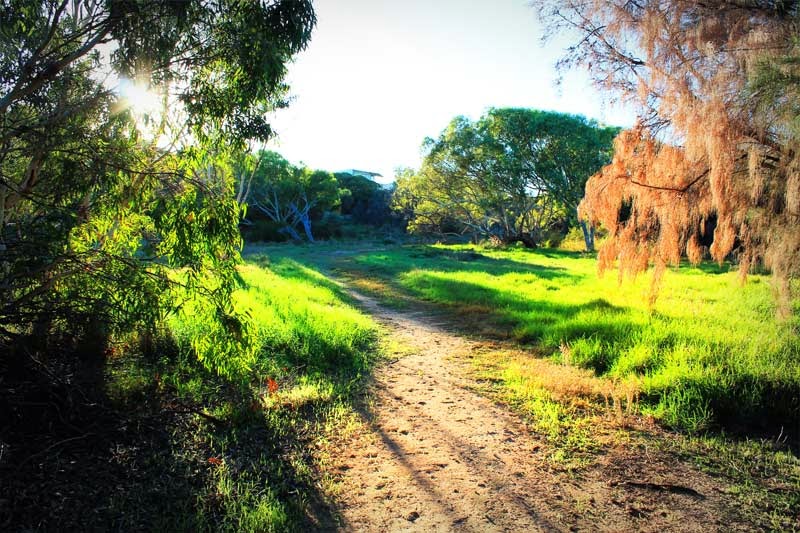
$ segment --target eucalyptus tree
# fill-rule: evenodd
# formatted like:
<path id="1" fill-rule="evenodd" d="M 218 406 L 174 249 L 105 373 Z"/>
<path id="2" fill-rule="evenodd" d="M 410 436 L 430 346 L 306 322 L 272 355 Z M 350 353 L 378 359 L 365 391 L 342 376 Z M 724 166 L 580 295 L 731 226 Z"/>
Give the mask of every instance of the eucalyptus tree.
<path id="1" fill-rule="evenodd" d="M 411 229 L 429 227 L 454 219 L 466 231 L 500 240 L 505 243 L 520 242 L 529 247 L 537 246 L 547 228 L 558 222 L 577 223 L 577 206 L 583 194 L 583 187 L 588 177 L 610 160 L 611 140 L 618 129 L 601 127 L 583 117 L 528 109 L 506 108 L 490 110 L 477 121 L 456 117 L 436 140 L 428 139 L 425 144 L 426 153 L 421 170 L 416 176 L 399 179 L 395 205 L 402 210 L 413 204 L 413 216 L 410 222 Z M 584 224 L 587 248 L 593 247 L 593 228 Z"/>
<path id="2" fill-rule="evenodd" d="M 281 230 L 295 240 L 302 240 L 298 230 L 302 230 L 309 241 L 314 242 L 312 230 L 312 214 L 319 215 L 337 205 L 340 199 L 340 190 L 336 178 L 329 172 L 292 165 L 276 152 L 262 151 L 256 157 L 258 162 L 253 174 L 249 192 L 243 201 L 262 215 L 281 226 Z"/>
<path id="3" fill-rule="evenodd" d="M 579 224 L 583 232 L 587 251 L 594 251 L 594 225 L 578 216 L 578 206 L 584 195 L 585 184 L 590 176 L 611 161 L 612 141 L 621 128 L 604 126 L 582 116 L 555 112 L 516 108 L 490 109 L 486 122 L 491 136 L 499 145 L 498 153 L 502 153 L 510 170 L 524 181 L 526 189 L 539 197 L 546 198 L 565 209 L 568 223 L 573 226 Z"/>
<path id="4" fill-rule="evenodd" d="M 151 325 L 176 304 L 167 290 L 176 278 L 167 274 L 170 267 L 185 267 L 184 283 L 192 296 L 205 295 L 210 315 L 218 317 L 228 332 L 241 332 L 242 325 L 228 303 L 240 244 L 238 231 L 239 207 L 234 198 L 230 158 L 251 139 L 265 140 L 272 134 L 263 112 L 286 104 L 284 77 L 288 60 L 305 47 L 316 20 L 310 1 L 290 0 L 255 2 L 240 0 L 0 0 L 0 271 L 0 341 L 7 346 L 72 328 L 76 333 L 126 331 L 137 325 Z"/>

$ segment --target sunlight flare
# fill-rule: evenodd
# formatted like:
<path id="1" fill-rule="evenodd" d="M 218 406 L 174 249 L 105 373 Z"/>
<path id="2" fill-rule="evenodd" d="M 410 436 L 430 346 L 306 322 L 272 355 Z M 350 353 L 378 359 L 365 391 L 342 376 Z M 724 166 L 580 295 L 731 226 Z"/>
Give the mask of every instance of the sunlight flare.
<path id="1" fill-rule="evenodd" d="M 138 114 L 147 115 L 151 115 L 160 111 L 163 104 L 162 97 L 144 85 L 135 82 L 126 78 L 120 80 L 118 91 L 124 102 L 126 107 Z"/>

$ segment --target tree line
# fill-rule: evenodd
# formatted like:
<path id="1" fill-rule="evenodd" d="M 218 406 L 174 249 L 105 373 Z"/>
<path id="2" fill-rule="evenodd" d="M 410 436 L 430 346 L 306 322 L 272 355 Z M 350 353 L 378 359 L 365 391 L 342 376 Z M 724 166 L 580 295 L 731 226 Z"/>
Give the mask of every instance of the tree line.
<path id="1" fill-rule="evenodd" d="M 562 234 L 572 227 L 581 227 L 587 251 L 594 250 L 595 225 L 579 218 L 577 210 L 587 179 L 610 161 L 613 138 L 620 128 L 602 126 L 581 116 L 519 108 L 492 109 L 475 122 L 463 116 L 455 117 L 437 139 L 426 138 L 423 143 L 424 159 L 420 169 L 399 169 L 394 185 L 386 188 L 362 176 L 314 170 L 291 164 L 275 152 L 262 151 L 247 156 L 238 167 L 239 199 L 248 206 L 248 215 L 243 221 L 244 234 L 274 240 L 288 239 L 314 241 L 312 222 L 321 222 L 333 212 L 349 217 L 354 221 L 384 227 L 402 228 L 416 234 L 471 236 L 474 240 L 486 239 L 508 244 L 519 242 L 528 247 L 540 246 L 550 234 Z M 247 231 L 261 219 L 271 221 L 276 231 L 270 234 Z"/>
<path id="2" fill-rule="evenodd" d="M 253 153 L 244 154 L 235 166 L 237 186 L 237 200 L 247 208 L 240 223 L 243 234 L 247 240 L 280 241 L 288 240 L 314 242 L 321 231 L 324 237 L 346 236 L 341 233 L 341 226 L 349 223 L 385 229 L 398 226 L 399 219 L 391 212 L 390 203 L 393 189 L 385 187 L 369 178 L 359 174 L 326 171 L 293 164 L 274 151 L 260 150 Z"/>
<path id="3" fill-rule="evenodd" d="M 490 110 L 476 122 L 464 117 L 454 118 L 437 139 L 426 138 L 423 147 L 425 155 L 421 169 L 417 172 L 405 170 L 398 177 L 394 206 L 406 215 L 411 232 L 424 232 L 469 234 L 477 238 L 490 239 L 505 244 L 520 242 L 528 247 L 536 247 L 543 242 L 548 231 L 564 232 L 570 227 L 581 226 L 587 251 L 594 250 L 595 224 L 579 218 L 577 210 L 587 179 L 610 161 L 612 141 L 620 129 L 600 125 L 581 116 L 527 109 L 508 108 Z"/>

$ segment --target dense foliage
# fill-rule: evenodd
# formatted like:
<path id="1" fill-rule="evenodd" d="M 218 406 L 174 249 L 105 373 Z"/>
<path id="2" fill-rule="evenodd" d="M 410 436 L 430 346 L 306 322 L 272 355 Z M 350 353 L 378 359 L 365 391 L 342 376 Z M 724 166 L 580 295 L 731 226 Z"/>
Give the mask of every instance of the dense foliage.
<path id="1" fill-rule="evenodd" d="M 709 254 L 720 262 L 735 251 L 743 274 L 760 263 L 773 271 L 779 281 L 785 310 L 789 309 L 791 286 L 800 265 L 800 178 L 798 153 L 798 46 L 800 3 L 768 0 L 694 2 L 681 0 L 632 2 L 620 0 L 563 1 L 535 1 L 552 32 L 562 29 L 578 32 L 580 41 L 571 48 L 562 66 L 586 65 L 598 83 L 641 108 L 640 124 L 617 137 L 614 162 L 590 180 L 582 212 L 611 229 L 611 236 L 600 255 L 602 267 L 609 267 L 618 257 L 625 271 L 640 272 L 654 261 L 657 281 L 666 264 L 676 264 L 684 252 L 696 263 L 705 255 L 704 242 L 714 230 Z"/>
<path id="2" fill-rule="evenodd" d="M 135 0 L 106 2 L 3 0 L 0 4 L 0 314 L 0 343 L 19 348 L 24 339 L 40 344 L 53 335 L 102 338 L 111 333 L 151 327 L 168 311 L 176 307 L 174 286 L 192 298 L 204 297 L 208 314 L 216 319 L 233 343 L 242 340 L 244 325 L 229 306 L 240 242 L 237 225 L 241 213 L 233 195 L 232 157 L 250 139 L 265 140 L 271 133 L 263 111 L 285 104 L 283 78 L 287 61 L 307 44 L 315 19 L 310 2 L 290 0 L 272 2 Z M 180 277 L 169 274 L 177 267 L 186 267 Z M 148 108 L 141 106 L 146 97 L 157 104 Z"/>
<path id="3" fill-rule="evenodd" d="M 455 231 L 498 240 L 505 243 L 520 242 L 532 248 L 541 243 L 548 228 L 578 223 L 577 208 L 587 178 L 610 159 L 611 140 L 618 129 L 602 127 L 584 117 L 526 109 L 492 109 L 475 123 L 464 117 L 456 117 L 436 140 L 427 139 L 425 145 L 426 155 L 419 173 L 399 176 L 395 202 L 397 209 L 410 214 L 409 228 L 413 231 Z M 593 228 L 584 224 L 587 249 L 593 248 Z"/>
<path id="4" fill-rule="evenodd" d="M 399 219 L 391 208 L 393 190 L 364 176 L 343 172 L 332 173 L 322 170 L 313 170 L 302 164 L 298 165 L 290 163 L 279 154 L 271 151 L 244 154 L 235 165 L 238 201 L 248 207 L 241 226 L 244 238 L 249 242 L 265 242 L 302 241 L 315 242 L 316 238 L 358 238 L 375 235 L 376 230 L 397 231 Z"/>
<path id="5" fill-rule="evenodd" d="M 349 216 L 356 223 L 378 226 L 395 223 L 391 207 L 392 190 L 385 188 L 380 184 L 366 177 L 338 171 L 335 176 L 340 186 L 345 192 L 341 200 L 340 212 L 344 216 Z"/>

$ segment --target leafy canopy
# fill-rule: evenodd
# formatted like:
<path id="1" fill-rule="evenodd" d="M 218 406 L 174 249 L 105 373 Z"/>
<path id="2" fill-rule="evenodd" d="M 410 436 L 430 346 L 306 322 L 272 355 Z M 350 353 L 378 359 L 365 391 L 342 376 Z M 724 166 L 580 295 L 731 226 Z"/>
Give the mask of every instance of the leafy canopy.
<path id="1" fill-rule="evenodd" d="M 101 335 L 152 326 L 175 307 L 175 289 L 200 302 L 233 339 L 242 339 L 247 324 L 233 314 L 229 300 L 241 241 L 237 227 L 241 211 L 233 195 L 233 159 L 251 139 L 265 140 L 272 134 L 263 112 L 285 104 L 285 64 L 307 44 L 315 19 L 310 2 L 295 0 L 252 2 L 237 0 L 116 0 L 112 2 L 53 0 L 0 0 L 0 286 L 0 341 L 16 345 L 24 339 L 38 342 L 68 330 L 76 336 Z M 117 91 L 117 79 L 156 94 L 162 109 L 143 112 Z M 208 366 L 223 371 L 222 356 Z M 181 275 L 173 275 L 175 267 L 183 267 Z"/>
<path id="2" fill-rule="evenodd" d="M 400 176 L 395 204 L 398 208 L 413 211 L 410 224 L 412 230 L 441 227 L 449 223 L 485 237 L 493 237 L 505 242 L 521 241 L 529 246 L 536 246 L 547 228 L 558 222 L 577 223 L 576 211 L 587 178 L 609 160 L 611 140 L 618 129 L 602 127 L 580 116 L 526 109 L 507 108 L 490 110 L 476 122 L 463 117 L 456 117 L 436 140 L 427 139 L 425 143 L 426 154 L 421 171 L 415 176 Z"/>
<path id="3" fill-rule="evenodd" d="M 311 228 L 312 217 L 318 219 L 326 211 L 338 205 L 342 192 L 334 175 L 323 170 L 312 170 L 304 166 L 294 166 L 276 152 L 262 151 L 250 157 L 255 160 L 247 193 L 242 200 L 268 219 L 280 225 L 282 230 L 294 239 L 300 240 L 298 230 L 302 228 L 310 242 L 314 240 Z"/>

